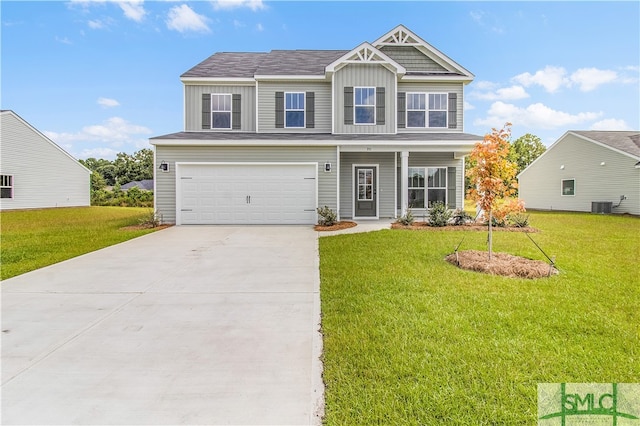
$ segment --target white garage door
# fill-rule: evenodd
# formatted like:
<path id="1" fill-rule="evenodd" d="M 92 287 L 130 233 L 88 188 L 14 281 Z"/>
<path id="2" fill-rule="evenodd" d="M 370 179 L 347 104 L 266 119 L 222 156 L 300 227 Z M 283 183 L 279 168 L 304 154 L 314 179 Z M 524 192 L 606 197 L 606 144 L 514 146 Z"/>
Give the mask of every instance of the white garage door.
<path id="1" fill-rule="evenodd" d="M 177 170 L 178 200 L 177 210 L 178 224 L 314 224 L 316 220 L 317 190 L 316 182 L 317 164 L 244 164 L 180 164 Z"/>

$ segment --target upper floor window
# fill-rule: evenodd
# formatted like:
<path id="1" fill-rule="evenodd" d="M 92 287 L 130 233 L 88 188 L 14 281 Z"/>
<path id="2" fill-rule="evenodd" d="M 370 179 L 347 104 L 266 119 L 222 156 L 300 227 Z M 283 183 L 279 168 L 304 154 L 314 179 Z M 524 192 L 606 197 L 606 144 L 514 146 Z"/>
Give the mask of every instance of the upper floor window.
<path id="1" fill-rule="evenodd" d="M 305 127 L 305 93 L 285 93 L 285 128 L 301 128 Z"/>
<path id="2" fill-rule="evenodd" d="M 354 90 L 354 124 L 376 124 L 376 91 L 375 87 L 356 87 Z"/>
<path id="3" fill-rule="evenodd" d="M 231 94 L 211 94 L 211 128 L 218 129 L 231 129 L 231 125 L 232 99 Z"/>
<path id="4" fill-rule="evenodd" d="M 444 94 L 429 94 L 429 102 L 428 106 L 429 112 L 429 116 L 428 127 L 440 127 L 442 128 L 447 127 L 447 118 L 448 96 L 445 92 Z"/>
<path id="5" fill-rule="evenodd" d="M 13 176 L 9 175 L 0 175 L 0 198 L 9 198 L 9 199 L 13 198 Z"/>
<path id="6" fill-rule="evenodd" d="M 426 95 L 423 93 L 408 93 L 406 97 L 407 113 L 407 127 L 425 127 L 426 123 Z"/>
<path id="7" fill-rule="evenodd" d="M 573 179 L 565 179 L 567 180 L 562 180 L 562 194 L 560 195 L 567 196 L 575 196 L 575 180 Z"/>

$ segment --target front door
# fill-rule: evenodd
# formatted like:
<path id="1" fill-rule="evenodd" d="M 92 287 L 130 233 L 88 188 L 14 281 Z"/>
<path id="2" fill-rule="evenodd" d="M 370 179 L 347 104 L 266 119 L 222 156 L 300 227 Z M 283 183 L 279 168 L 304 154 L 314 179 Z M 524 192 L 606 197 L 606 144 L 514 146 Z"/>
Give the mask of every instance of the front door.
<path id="1" fill-rule="evenodd" d="M 354 217 L 361 218 L 369 217 L 373 218 L 377 217 L 377 167 L 371 166 L 355 166 L 354 205 Z"/>

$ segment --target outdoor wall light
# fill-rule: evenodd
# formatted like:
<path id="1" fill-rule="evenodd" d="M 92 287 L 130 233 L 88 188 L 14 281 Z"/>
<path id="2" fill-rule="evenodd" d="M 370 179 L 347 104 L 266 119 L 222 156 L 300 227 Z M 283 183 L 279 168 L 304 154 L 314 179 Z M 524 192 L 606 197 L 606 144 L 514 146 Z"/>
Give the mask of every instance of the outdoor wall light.
<path id="1" fill-rule="evenodd" d="M 561 165 L 560 168 L 562 170 L 564 170 L 565 166 L 563 165 Z"/>
<path id="2" fill-rule="evenodd" d="M 324 166 L 324 171 L 327 172 L 331 172 L 331 170 L 332 166 L 330 162 L 326 162 Z"/>
<path id="3" fill-rule="evenodd" d="M 606 163 L 604 161 L 599 164 L 602 166 L 604 166 Z"/>
<path id="4" fill-rule="evenodd" d="M 166 161 L 162 161 L 160 164 L 159 169 L 163 171 L 164 172 L 168 172 L 169 170 L 169 165 Z"/>

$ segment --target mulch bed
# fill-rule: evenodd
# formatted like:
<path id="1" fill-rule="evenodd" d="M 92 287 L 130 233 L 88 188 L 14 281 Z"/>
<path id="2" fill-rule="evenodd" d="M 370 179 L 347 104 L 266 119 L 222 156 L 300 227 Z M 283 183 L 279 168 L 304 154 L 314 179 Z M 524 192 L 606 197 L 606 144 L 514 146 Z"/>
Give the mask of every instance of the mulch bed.
<path id="1" fill-rule="evenodd" d="M 466 250 L 448 255 L 445 260 L 463 269 L 495 275 L 520 278 L 539 278 L 548 277 L 552 275 L 558 274 L 558 270 L 543 261 L 529 259 L 504 253 L 493 253 L 491 261 L 488 258 L 488 252 L 473 250 Z"/>
<path id="2" fill-rule="evenodd" d="M 391 229 L 398 229 L 423 230 L 441 231 L 445 230 L 450 231 L 459 230 L 482 231 L 488 231 L 487 225 L 477 224 L 453 225 L 449 225 L 442 227 L 429 226 L 427 222 L 415 222 L 411 225 L 405 225 L 397 222 L 392 224 Z M 493 226 L 492 231 L 520 232 L 535 233 L 539 232 L 536 228 L 528 227 L 499 227 Z"/>
<path id="3" fill-rule="evenodd" d="M 350 221 L 341 221 L 331 226 L 327 226 L 317 225 L 314 226 L 314 230 L 319 231 L 330 231 L 341 230 L 350 228 L 354 227 L 358 224 L 357 223 Z"/>

